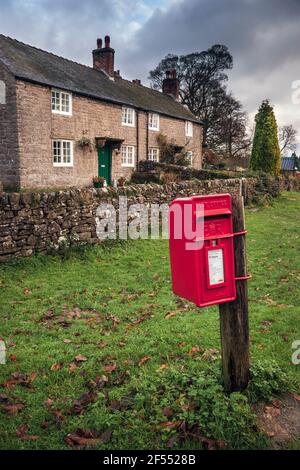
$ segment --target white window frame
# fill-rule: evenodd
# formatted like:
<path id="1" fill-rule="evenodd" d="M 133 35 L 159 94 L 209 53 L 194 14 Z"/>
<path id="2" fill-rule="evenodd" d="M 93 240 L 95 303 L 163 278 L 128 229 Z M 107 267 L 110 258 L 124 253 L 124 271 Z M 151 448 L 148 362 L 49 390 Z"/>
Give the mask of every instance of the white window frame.
<path id="1" fill-rule="evenodd" d="M 53 166 L 56 167 L 73 167 L 74 157 L 74 148 L 73 141 L 71 140 L 57 139 L 53 139 L 52 142 L 52 158 Z M 54 153 L 55 147 L 55 143 L 58 143 L 56 142 L 60 142 L 61 148 L 62 150 L 65 143 L 70 143 L 70 162 L 62 162 L 64 161 L 59 162 L 55 162 L 54 160 L 55 156 L 55 151 Z M 63 154 L 62 153 L 61 156 L 61 160 L 63 156 Z"/>
<path id="2" fill-rule="evenodd" d="M 150 161 L 159 162 L 159 149 L 160 148 L 152 147 L 148 149 L 148 160 Z M 157 159 L 156 160 L 153 158 L 153 154 L 154 152 L 152 151 L 155 151 L 157 155 Z"/>
<path id="3" fill-rule="evenodd" d="M 123 145 L 121 148 L 121 166 L 123 167 L 127 167 L 134 168 L 135 166 L 135 147 L 132 145 Z M 132 149 L 132 163 L 128 163 L 128 152 L 129 148 Z M 123 161 L 123 152 L 125 148 L 125 158 L 126 162 L 124 164 Z"/>
<path id="4" fill-rule="evenodd" d="M 193 166 L 193 157 L 194 159 L 193 151 L 187 151 L 186 154 L 186 156 L 190 163 L 190 164 L 188 165 Z"/>
<path id="5" fill-rule="evenodd" d="M 122 107 L 122 125 L 124 126 L 135 127 L 135 109 L 130 107 L 124 107 L 126 106 Z M 131 114 L 132 112 L 132 123 L 128 122 L 128 112 L 129 110 Z M 125 121 L 124 119 L 125 116 Z"/>
<path id="6" fill-rule="evenodd" d="M 72 94 L 66 91 L 61 90 L 57 89 L 52 89 L 51 92 L 51 109 L 53 114 L 57 114 L 67 116 L 72 116 Z M 69 111 L 62 111 L 62 107 L 63 95 L 67 95 L 69 98 Z M 55 109 L 53 109 L 53 93 L 59 94 L 59 110 Z"/>
<path id="7" fill-rule="evenodd" d="M 193 123 L 190 121 L 186 121 L 185 124 L 185 133 L 186 137 L 193 137 Z"/>
<path id="8" fill-rule="evenodd" d="M 159 131 L 160 125 L 160 118 L 159 114 L 155 113 L 149 113 L 149 120 L 148 127 L 149 125 L 149 130 Z M 155 126 L 157 127 L 153 126 L 153 118 L 155 115 L 157 122 L 156 120 L 157 126 Z"/>

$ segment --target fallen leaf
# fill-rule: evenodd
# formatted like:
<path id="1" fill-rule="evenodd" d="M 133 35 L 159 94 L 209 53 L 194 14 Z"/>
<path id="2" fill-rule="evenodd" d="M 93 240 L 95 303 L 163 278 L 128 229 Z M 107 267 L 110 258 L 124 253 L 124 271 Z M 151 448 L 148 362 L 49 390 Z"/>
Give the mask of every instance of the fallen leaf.
<path id="1" fill-rule="evenodd" d="M 59 430 L 60 429 L 61 429 L 62 424 L 65 420 L 65 417 L 61 411 L 56 409 L 56 410 L 51 409 L 51 414 L 53 415 L 55 424 Z"/>
<path id="2" fill-rule="evenodd" d="M 265 320 L 261 322 L 261 325 L 267 327 L 272 326 L 272 322 L 267 320 Z"/>
<path id="3" fill-rule="evenodd" d="M 2 409 L 8 413 L 8 414 L 13 415 L 17 414 L 19 411 L 23 410 L 25 406 L 22 404 L 9 404 L 2 407 Z"/>
<path id="4" fill-rule="evenodd" d="M 116 363 L 109 365 L 105 366 L 102 368 L 105 372 L 110 373 L 111 373 L 117 369 L 117 364 Z"/>
<path id="5" fill-rule="evenodd" d="M 170 367 L 166 364 L 162 364 L 159 368 L 158 370 L 164 370 L 169 368 Z"/>
<path id="6" fill-rule="evenodd" d="M 175 311 L 170 311 L 172 312 L 168 312 L 165 316 L 165 319 L 168 319 L 173 317 L 177 315 L 177 312 Z"/>
<path id="7" fill-rule="evenodd" d="M 44 405 L 47 407 L 51 407 L 53 405 L 54 401 L 52 399 L 48 398 L 48 399 L 44 401 Z"/>
<path id="8" fill-rule="evenodd" d="M 150 356 L 146 356 L 144 357 L 139 361 L 138 365 L 141 366 L 143 365 L 151 359 L 151 358 Z"/>
<path id="9" fill-rule="evenodd" d="M 54 310 L 50 310 L 46 312 L 42 318 L 43 321 L 47 321 L 53 319 L 53 318 L 55 315 L 53 311 Z"/>
<path id="10" fill-rule="evenodd" d="M 82 413 L 84 408 L 85 408 L 96 399 L 97 395 L 94 391 L 89 391 L 91 392 L 86 392 L 79 397 L 79 399 L 75 400 L 73 406 L 71 410 L 71 413 L 77 414 L 81 414 Z"/>
<path id="11" fill-rule="evenodd" d="M 32 435 L 28 435 L 28 426 L 24 424 L 18 428 L 16 432 L 16 436 L 21 439 L 26 440 L 34 441 L 39 439 L 39 436 Z"/>
<path id="12" fill-rule="evenodd" d="M 15 355 L 10 355 L 9 357 L 10 361 L 15 362 L 17 361 L 17 356 Z"/>
<path id="13" fill-rule="evenodd" d="M 192 347 L 188 352 L 189 355 L 191 356 L 200 352 L 201 351 L 199 347 L 195 346 L 196 347 Z"/>
<path id="14" fill-rule="evenodd" d="M 72 341 L 68 339 L 64 339 L 64 341 L 62 341 L 66 344 L 68 344 L 72 343 Z"/>
<path id="15" fill-rule="evenodd" d="M 94 446 L 101 443 L 107 443 L 111 440 L 112 432 L 110 431 L 106 431 L 102 433 L 98 433 L 97 431 L 91 430 L 86 430 L 78 429 L 75 433 L 69 434 L 66 439 L 66 443 L 70 446 Z"/>
<path id="16" fill-rule="evenodd" d="M 11 378 L 7 380 L 7 381 L 3 383 L 3 387 L 8 388 L 10 388 L 15 385 L 20 385 L 28 387 L 30 386 L 37 376 L 36 372 L 32 372 L 30 375 L 17 372 L 11 374 Z"/>
<path id="17" fill-rule="evenodd" d="M 53 371 L 56 371 L 61 369 L 62 365 L 61 363 L 56 363 L 52 365 L 50 369 Z"/>
<path id="18" fill-rule="evenodd" d="M 69 364 L 69 373 L 73 373 L 78 367 L 76 363 L 74 362 L 73 362 Z"/>
<path id="19" fill-rule="evenodd" d="M 99 390 L 101 390 L 106 384 L 109 380 L 107 376 L 103 375 L 99 377 L 98 378 L 97 376 L 95 380 L 90 380 L 88 383 L 89 388 L 95 388 Z"/>
<path id="20" fill-rule="evenodd" d="M 32 292 L 29 288 L 25 288 L 23 292 L 25 296 L 26 295 L 27 296 L 31 294 Z"/>
<path id="21" fill-rule="evenodd" d="M 7 395 L 3 394 L 0 394 L 0 404 L 5 403 L 11 402 L 10 401 Z"/>
<path id="22" fill-rule="evenodd" d="M 181 426 L 182 422 L 183 421 L 166 421 L 168 422 L 164 422 L 160 423 L 160 427 L 165 428 L 177 428 Z"/>
<path id="23" fill-rule="evenodd" d="M 46 420 L 44 420 L 41 424 L 41 428 L 44 429 L 48 429 L 49 425 L 50 425 L 50 421 Z"/>
<path id="24" fill-rule="evenodd" d="M 79 355 L 75 357 L 75 361 L 81 363 L 79 362 L 83 362 L 87 361 L 87 357 L 84 356 L 80 354 L 81 355 Z"/>
<path id="25" fill-rule="evenodd" d="M 280 409 L 274 406 L 265 406 L 264 411 L 265 416 L 266 414 L 266 418 L 271 419 L 280 415 L 281 413 Z"/>
<path id="26" fill-rule="evenodd" d="M 219 350 L 211 348 L 210 348 L 203 353 L 202 357 L 203 359 L 209 361 L 207 362 L 212 362 L 218 359 L 219 355 Z"/>

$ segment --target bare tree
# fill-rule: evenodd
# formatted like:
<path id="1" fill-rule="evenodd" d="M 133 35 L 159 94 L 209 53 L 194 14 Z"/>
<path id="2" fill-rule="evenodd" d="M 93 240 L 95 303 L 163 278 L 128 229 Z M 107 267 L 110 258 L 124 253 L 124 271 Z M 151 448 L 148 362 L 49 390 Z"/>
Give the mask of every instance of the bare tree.
<path id="1" fill-rule="evenodd" d="M 149 77 L 153 88 L 161 89 L 166 70 L 176 69 L 178 77 L 180 81 L 180 96 L 182 104 L 186 105 L 197 117 L 203 121 L 204 129 L 203 144 L 209 143 L 207 137 L 212 130 L 216 112 L 218 107 L 218 113 L 221 112 L 221 103 L 226 93 L 224 83 L 228 80 L 227 71 L 231 69 L 233 65 L 233 58 L 225 45 L 212 45 L 208 50 L 180 56 L 169 54 L 158 64 L 156 68 L 149 73 Z"/>
<path id="2" fill-rule="evenodd" d="M 227 47 L 216 44 L 205 51 L 179 56 L 170 54 L 160 61 L 156 68 L 148 73 L 153 88 L 161 89 L 166 70 L 176 69 L 180 84 L 180 96 L 182 104 L 186 105 L 203 123 L 203 145 L 229 158 L 239 157 L 246 152 L 251 143 L 247 137 L 246 124 L 247 117 L 240 102 L 235 99 L 226 89 L 226 83 L 228 79 L 227 73 L 233 66 L 233 59 Z"/>
<path id="3" fill-rule="evenodd" d="M 297 132 L 295 128 L 294 128 L 292 124 L 288 125 L 287 125 L 279 127 L 279 136 L 280 150 L 281 154 L 283 154 L 288 151 L 294 152 L 296 150 L 297 146 L 296 142 Z"/>

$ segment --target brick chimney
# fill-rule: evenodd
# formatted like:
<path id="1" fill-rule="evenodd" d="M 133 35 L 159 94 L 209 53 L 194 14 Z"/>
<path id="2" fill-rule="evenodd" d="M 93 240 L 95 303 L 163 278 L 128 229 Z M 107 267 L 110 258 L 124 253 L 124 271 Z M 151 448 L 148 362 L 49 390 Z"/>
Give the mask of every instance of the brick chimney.
<path id="1" fill-rule="evenodd" d="M 104 71 L 108 75 L 113 78 L 114 76 L 114 58 L 115 50 L 110 47 L 110 37 L 105 35 L 105 44 L 103 48 L 102 39 L 97 39 L 97 49 L 93 50 L 93 68 L 95 69 Z"/>
<path id="2" fill-rule="evenodd" d="M 163 81 L 162 89 L 163 93 L 171 96 L 176 100 L 180 99 L 179 98 L 179 81 L 177 77 L 177 73 L 175 69 L 171 70 L 166 71 L 166 77 Z"/>

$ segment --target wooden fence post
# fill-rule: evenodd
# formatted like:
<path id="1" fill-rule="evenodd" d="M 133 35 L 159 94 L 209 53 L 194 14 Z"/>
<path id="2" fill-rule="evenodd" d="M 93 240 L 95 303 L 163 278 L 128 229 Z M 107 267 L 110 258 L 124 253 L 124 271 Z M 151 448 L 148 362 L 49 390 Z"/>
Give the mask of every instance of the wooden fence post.
<path id="1" fill-rule="evenodd" d="M 222 360 L 224 384 L 226 391 L 230 392 L 243 390 L 248 386 L 250 365 L 249 358 L 249 333 L 248 310 L 248 295 L 247 280 L 236 281 L 237 297 L 235 301 L 219 305 L 222 352 Z M 247 276 L 246 244 L 245 235 L 234 237 L 235 277 L 241 277 Z M 239 196 L 234 196 L 232 200 L 233 232 L 240 232 L 245 230 L 245 222 L 243 197 Z"/>

